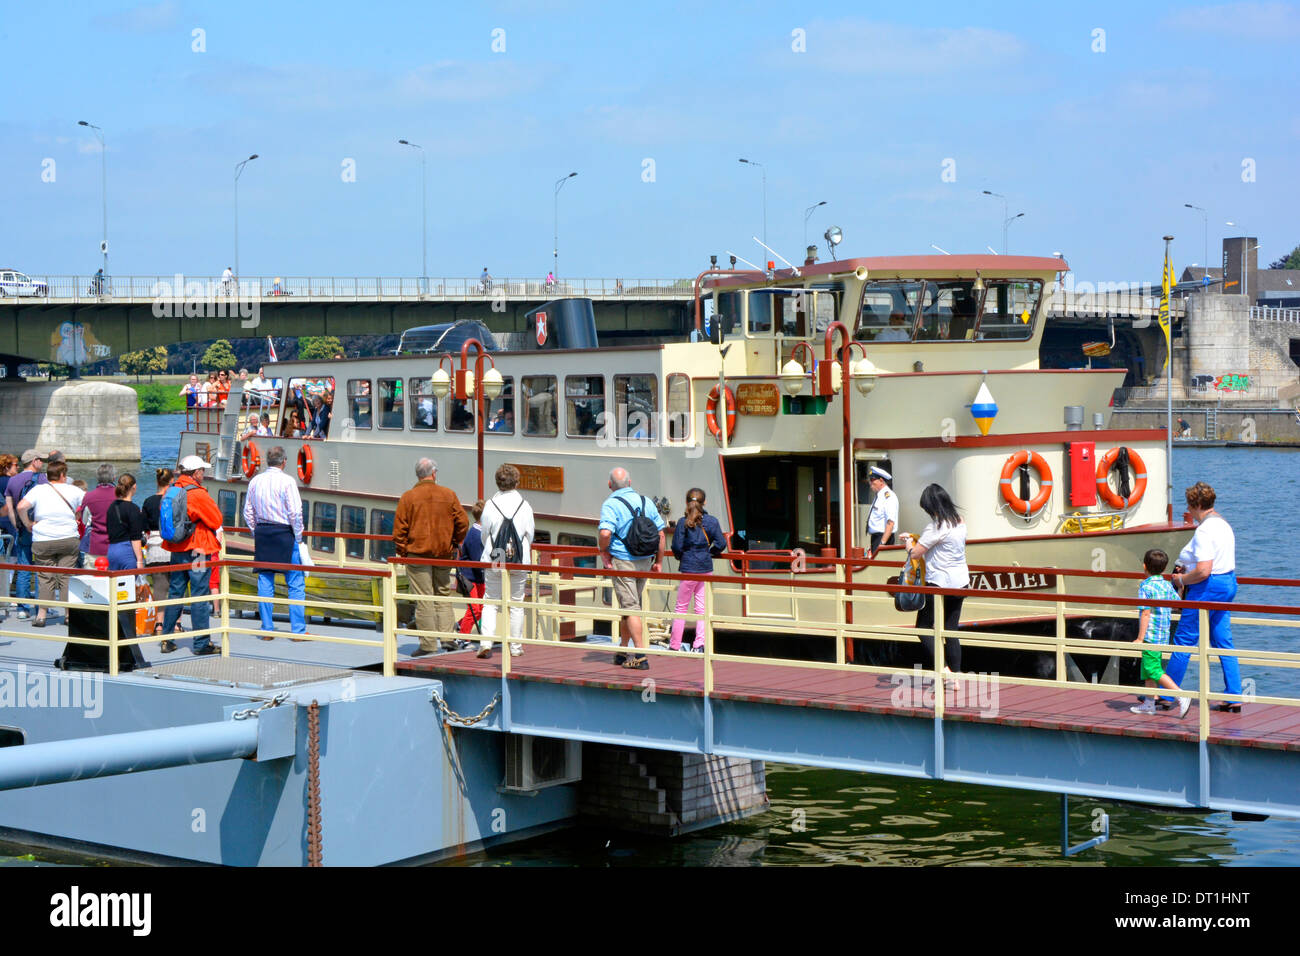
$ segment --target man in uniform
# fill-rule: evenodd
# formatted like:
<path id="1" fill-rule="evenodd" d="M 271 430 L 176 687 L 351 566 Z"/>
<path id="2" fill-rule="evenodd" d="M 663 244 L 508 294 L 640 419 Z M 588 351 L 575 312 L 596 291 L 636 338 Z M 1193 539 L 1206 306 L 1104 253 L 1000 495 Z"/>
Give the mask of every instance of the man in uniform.
<path id="1" fill-rule="evenodd" d="M 870 470 L 869 484 L 875 494 L 867 523 L 867 529 L 870 540 L 870 558 L 875 559 L 878 551 L 882 545 L 893 544 L 898 523 L 899 507 L 897 496 L 887 483 L 893 479 L 890 473 L 874 465 Z"/>

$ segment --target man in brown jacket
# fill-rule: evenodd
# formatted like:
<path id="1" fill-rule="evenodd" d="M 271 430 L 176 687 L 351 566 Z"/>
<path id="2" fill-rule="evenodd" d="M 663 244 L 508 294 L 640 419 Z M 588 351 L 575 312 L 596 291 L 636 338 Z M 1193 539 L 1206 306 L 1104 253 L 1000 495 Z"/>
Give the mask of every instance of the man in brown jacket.
<path id="1" fill-rule="evenodd" d="M 393 537 L 397 556 L 422 558 L 453 559 L 470 526 L 469 520 L 454 491 L 436 483 L 437 464 L 429 458 L 421 458 L 416 466 L 417 484 L 400 498 L 395 515 Z M 424 565 L 407 565 L 406 571 L 411 593 L 445 598 L 453 596 L 452 578 L 453 568 Z M 416 629 L 454 632 L 456 625 L 455 607 L 440 600 L 415 602 Z M 431 654 L 438 650 L 438 639 L 421 635 L 415 657 Z M 453 637 L 443 639 L 443 649 L 452 650 L 457 648 Z"/>

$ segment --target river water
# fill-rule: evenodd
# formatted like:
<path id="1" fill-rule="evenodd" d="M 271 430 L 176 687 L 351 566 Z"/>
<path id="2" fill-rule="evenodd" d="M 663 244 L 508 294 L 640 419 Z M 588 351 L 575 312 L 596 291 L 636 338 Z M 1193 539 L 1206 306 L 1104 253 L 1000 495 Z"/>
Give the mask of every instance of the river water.
<path id="1" fill-rule="evenodd" d="M 769 812 L 673 840 L 638 837 L 596 827 L 577 828 L 470 857 L 453 865 L 669 866 L 877 864 L 928 865 L 1037 863 L 1068 866 L 1203 865 L 1300 865 L 1300 821 L 1234 822 L 1228 813 L 1202 814 L 1078 798 L 1071 801 L 1071 840 L 1089 839 L 1097 808 L 1111 815 L 1111 841 L 1068 861 L 1060 856 L 1060 799 L 1055 795 L 768 763 Z M 1174 496 L 1181 503 L 1181 489 L 1201 479 L 1215 486 L 1218 508 L 1236 530 L 1238 573 L 1244 576 L 1299 577 L 1292 559 L 1300 536 L 1300 515 L 1294 506 L 1300 463 L 1299 450 L 1175 447 Z M 182 416 L 141 416 L 142 460 L 136 477 L 149 488 L 154 467 L 174 464 Z M 1300 671 L 1250 667 L 1261 693 L 1300 697 Z M 1237 645 L 1278 650 L 1294 649 L 1293 631 L 1239 628 Z M 1238 602 L 1297 604 L 1300 594 L 1242 586 Z"/>

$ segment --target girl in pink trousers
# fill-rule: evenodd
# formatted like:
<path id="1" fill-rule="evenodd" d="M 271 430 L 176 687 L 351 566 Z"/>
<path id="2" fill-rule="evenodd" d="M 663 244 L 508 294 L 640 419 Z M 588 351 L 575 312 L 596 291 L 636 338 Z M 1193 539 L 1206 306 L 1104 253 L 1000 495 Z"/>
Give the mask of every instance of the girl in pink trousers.
<path id="1" fill-rule="evenodd" d="M 672 550 L 679 563 L 679 572 L 685 574 L 711 574 L 713 570 L 713 558 L 726 551 L 726 543 L 719 522 L 704 510 L 705 492 L 698 488 L 692 488 L 687 494 L 684 517 L 675 524 Z M 696 614 L 703 614 L 705 609 L 705 581 L 681 581 L 679 585 L 676 610 L 679 615 L 692 610 Z M 669 648 L 675 651 L 680 650 L 685 622 L 680 616 L 673 620 Z M 692 652 L 703 652 L 707 629 L 702 620 L 697 626 Z"/>

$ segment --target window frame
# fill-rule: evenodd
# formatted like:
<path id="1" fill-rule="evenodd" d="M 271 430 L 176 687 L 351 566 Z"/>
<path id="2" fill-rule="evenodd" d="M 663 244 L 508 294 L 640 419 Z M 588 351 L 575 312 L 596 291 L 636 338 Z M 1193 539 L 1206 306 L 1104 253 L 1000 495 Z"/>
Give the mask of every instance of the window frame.
<path id="1" fill-rule="evenodd" d="M 608 391 L 604 374 L 583 374 L 581 375 L 566 375 L 564 381 L 565 420 L 566 426 L 565 437 L 586 440 L 599 440 L 608 425 Z M 596 431 L 592 434 L 569 432 L 569 402 L 574 401 L 590 400 L 598 396 L 592 393 L 569 396 L 569 382 L 574 379 L 590 380 L 597 379 L 601 384 L 601 391 L 599 395 L 601 406 L 600 412 L 593 415 L 593 420 L 596 424 Z"/>
<path id="2" fill-rule="evenodd" d="M 347 379 L 347 402 L 348 418 L 352 421 L 354 429 L 361 429 L 370 430 L 373 426 L 375 415 L 375 392 L 373 380 L 367 378 Z M 359 397 L 361 393 L 354 394 L 352 390 L 353 385 L 359 383 L 365 383 L 369 389 L 365 394 L 370 403 L 368 424 L 361 425 L 358 420 L 357 411 L 354 407 L 354 398 Z"/>
<path id="3" fill-rule="evenodd" d="M 672 372 L 665 375 L 664 394 L 664 422 L 666 434 L 663 441 L 673 444 L 689 444 L 691 441 L 693 418 L 692 414 L 693 396 L 692 380 L 688 374 L 680 372 Z M 685 379 L 686 409 L 684 413 L 668 409 L 671 398 L 672 381 L 676 378 Z M 683 437 L 673 439 L 671 425 L 674 415 L 685 414 L 685 425 Z"/>
<path id="4" fill-rule="evenodd" d="M 405 406 L 404 398 L 396 399 L 393 403 L 393 407 L 401 418 L 401 424 L 395 426 L 382 424 L 385 413 L 383 409 L 383 383 L 395 383 L 398 389 L 405 390 L 405 380 L 399 376 L 391 378 L 382 378 L 376 379 L 372 392 L 372 417 L 378 430 L 399 431 L 406 431 Z"/>
<path id="5" fill-rule="evenodd" d="M 434 432 L 438 431 L 441 408 L 441 403 L 432 391 L 431 377 L 408 377 L 407 382 L 409 425 L 411 432 Z M 427 399 L 431 399 L 433 410 L 433 422 L 432 426 L 419 424 L 414 403 Z M 413 383 L 425 383 L 428 391 L 423 391 Z"/>
<path id="6" fill-rule="evenodd" d="M 336 540 L 334 536 L 338 532 L 339 506 L 335 501 L 318 500 L 313 503 L 311 529 L 315 532 L 323 534 L 328 532 L 328 537 L 312 538 L 312 550 L 330 554 L 336 553 Z M 327 522 L 322 521 L 321 509 L 333 509 L 332 519 L 327 523 L 331 526 L 325 529 L 321 526 Z"/>
<path id="7" fill-rule="evenodd" d="M 516 399 L 516 421 L 520 426 L 519 433 L 521 437 L 556 439 L 559 435 L 558 423 L 559 411 L 560 380 L 558 376 L 552 374 L 548 375 L 534 375 L 520 376 L 520 396 L 523 395 L 527 382 L 539 379 L 549 380 L 552 386 L 549 391 L 552 397 L 551 405 L 554 422 L 551 433 L 547 433 L 527 430 L 526 426 L 531 417 L 527 414 L 519 416 L 519 398 Z M 533 395 L 542 394 L 534 391 Z"/>
<path id="8" fill-rule="evenodd" d="M 339 511 L 338 534 L 367 534 L 367 510 L 364 506 L 354 505 L 340 505 Z M 344 544 L 344 558 L 365 560 L 367 549 L 365 540 L 359 540 L 345 539 Z M 348 529 L 345 525 L 344 519 L 347 512 L 360 512 L 359 530 Z"/>
<path id="9" fill-rule="evenodd" d="M 615 435 L 621 442 L 653 444 L 658 438 L 659 432 L 658 412 L 659 386 L 658 377 L 652 373 L 625 372 L 612 374 L 611 379 L 615 404 Z M 618 413 L 619 383 L 620 379 L 625 380 L 623 394 L 626 399 L 627 389 L 626 380 L 634 378 L 648 380 L 651 386 L 653 402 L 651 410 L 649 426 L 649 436 L 644 438 L 632 438 L 629 433 L 632 414 L 630 407 L 626 416 L 620 420 Z M 608 414 L 605 421 L 608 428 Z"/>

